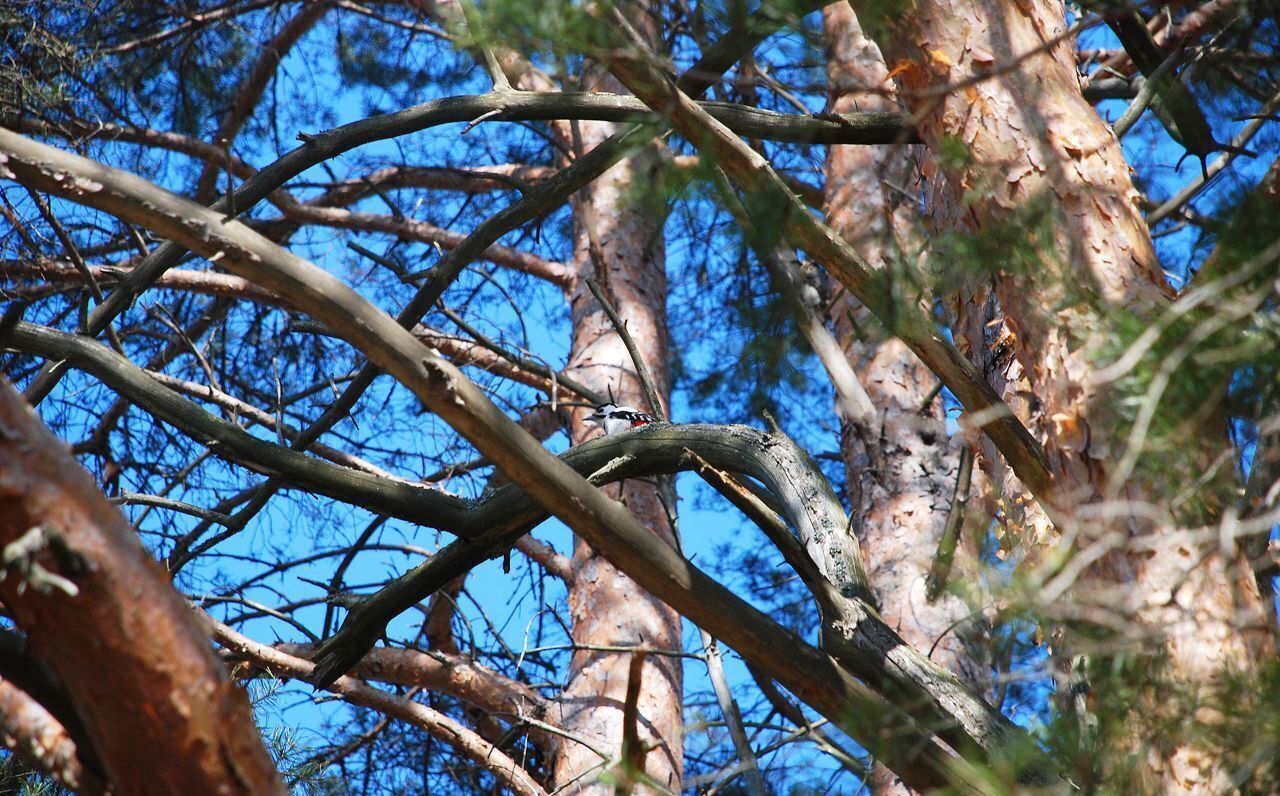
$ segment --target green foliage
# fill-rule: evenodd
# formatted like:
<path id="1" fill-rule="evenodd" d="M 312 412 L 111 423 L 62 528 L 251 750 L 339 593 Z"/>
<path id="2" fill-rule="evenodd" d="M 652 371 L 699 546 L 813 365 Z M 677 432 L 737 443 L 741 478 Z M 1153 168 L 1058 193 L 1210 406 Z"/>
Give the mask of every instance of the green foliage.
<path id="1" fill-rule="evenodd" d="M 1166 658 L 1156 653 L 1131 651 L 1089 659 L 1084 683 L 1088 716 L 1085 720 L 1064 704 L 1045 736 L 1050 748 L 1069 764 L 1071 780 L 1086 792 L 1102 788 L 1109 793 L 1148 793 L 1158 786 L 1144 770 L 1148 753 L 1168 757 L 1176 750 L 1227 750 L 1228 759 L 1222 762 L 1234 786 L 1249 794 L 1275 793 L 1280 784 L 1280 725 L 1274 707 L 1280 694 L 1280 671 L 1273 660 L 1251 674 L 1229 673 L 1210 689 L 1194 692 L 1170 672 Z"/>
<path id="2" fill-rule="evenodd" d="M 532 51 L 550 52 L 561 56 L 576 57 L 585 52 L 592 52 L 617 44 L 618 30 L 609 26 L 601 25 L 593 15 L 593 9 L 608 14 L 608 3 L 592 5 L 560 0 L 532 3 L 519 0 L 500 0 L 482 4 L 470 14 L 478 23 L 478 27 L 483 33 L 478 39 L 481 45 L 500 43 L 530 56 Z"/>
<path id="3" fill-rule="evenodd" d="M 1231 417 L 1251 423 L 1273 411 L 1280 364 L 1280 322 L 1276 321 L 1274 284 L 1280 275 L 1280 262 L 1257 257 L 1258 251 L 1276 240 L 1270 224 L 1258 224 L 1257 200 L 1245 200 L 1218 241 L 1217 248 L 1203 270 L 1193 276 L 1180 301 L 1151 319 L 1141 319 L 1123 311 L 1112 311 L 1106 319 L 1113 333 L 1095 359 L 1100 366 L 1129 359 L 1130 365 L 1108 387 L 1119 427 L 1130 432 L 1123 451 L 1142 451 L 1135 464 L 1137 477 L 1170 500 L 1169 507 L 1190 522 L 1197 516 L 1213 517 L 1234 499 L 1233 458 L 1224 456 Z M 1223 446 L 1216 451 L 1187 445 L 1186 440 L 1196 438 L 1206 426 L 1219 428 Z"/>
<path id="4" fill-rule="evenodd" d="M 1217 748 L 1228 750 L 1224 768 L 1231 773 L 1231 782 L 1245 794 L 1263 794 L 1280 792 L 1280 713 L 1275 709 L 1280 702 L 1280 665 L 1274 659 L 1267 661 L 1255 674 L 1229 673 L 1221 686 L 1221 693 L 1212 709 L 1218 714 L 1206 725 L 1206 740 Z"/>
<path id="5" fill-rule="evenodd" d="M 9 0 L 0 0 L 0 114 L 40 111 L 64 104 L 74 98 L 78 85 L 74 77 L 86 72 L 94 59 L 83 25 L 92 25 L 86 12 L 93 4 L 87 0 L 55 0 L 38 3 Z"/>
<path id="6" fill-rule="evenodd" d="M 435 57 L 425 61 L 406 52 L 406 43 L 385 25 L 362 19 L 339 28 L 335 40 L 334 59 L 341 84 L 349 88 L 363 87 L 377 90 L 366 101 L 366 112 L 374 114 L 419 103 L 423 100 L 422 88 L 428 85 L 441 92 L 458 91 L 476 69 L 474 60 L 466 54 L 445 46 L 436 47 Z M 387 106 L 387 97 L 394 98 L 394 105 Z"/>
<path id="7" fill-rule="evenodd" d="M 21 761 L 9 749 L 0 749 L 0 793 L 18 796 L 68 796 L 71 792 L 59 786 L 51 779 L 31 769 Z"/>
<path id="8" fill-rule="evenodd" d="M 791 391 L 802 391 L 811 383 L 802 366 L 803 358 L 808 352 L 807 344 L 794 323 L 789 305 L 781 295 L 760 287 L 769 285 L 768 276 L 750 263 L 744 254 L 740 261 L 741 270 L 735 279 L 736 290 L 728 297 L 725 309 L 734 329 L 742 330 L 723 342 L 715 359 L 715 366 L 693 380 L 689 387 L 697 402 L 718 403 L 740 419 L 759 418 L 766 411 L 776 416 L 782 414 L 781 401 Z"/>
<path id="9" fill-rule="evenodd" d="M 884 37 L 892 35 L 895 23 L 914 5 L 914 0 L 872 0 L 868 2 L 860 2 L 857 7 L 858 20 L 861 27 L 873 40 L 880 41 Z"/>

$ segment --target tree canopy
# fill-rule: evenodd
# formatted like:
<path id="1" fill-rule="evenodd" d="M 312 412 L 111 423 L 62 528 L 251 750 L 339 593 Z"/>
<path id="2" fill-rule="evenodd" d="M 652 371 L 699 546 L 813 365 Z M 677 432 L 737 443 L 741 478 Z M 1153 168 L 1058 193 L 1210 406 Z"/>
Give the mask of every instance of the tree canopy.
<path id="1" fill-rule="evenodd" d="M 1273 792 L 1280 784 L 1276 626 L 1280 236 L 1280 9 L 1265 0 L 1126 4 L 991 0 L 833 3 L 250 0 L 0 2 L 0 738 L 8 750 L 0 789 L 102 793 L 555 793 L 1066 792 Z M 588 416 L 606 402 L 652 414 L 655 422 L 605 437 Z"/>

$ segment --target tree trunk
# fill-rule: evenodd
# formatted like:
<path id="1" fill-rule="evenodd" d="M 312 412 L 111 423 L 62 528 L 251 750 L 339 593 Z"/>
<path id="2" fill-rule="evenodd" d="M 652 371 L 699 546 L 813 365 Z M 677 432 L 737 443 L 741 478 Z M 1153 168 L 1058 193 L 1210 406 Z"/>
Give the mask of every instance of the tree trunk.
<path id="1" fill-rule="evenodd" d="M 927 581 L 951 505 L 959 468 L 959 448 L 949 444 L 941 398 L 933 393 L 937 378 L 897 339 L 883 337 L 857 301 L 845 294 L 830 309 L 839 342 L 877 411 L 869 424 L 842 417 L 841 453 L 846 469 L 854 532 L 858 535 L 883 619 L 914 647 L 924 651 L 982 694 L 989 685 L 989 662 L 982 613 L 975 614 L 962 598 L 949 590 L 930 601 Z M 854 245 L 867 262 L 878 268 L 903 269 L 911 259 L 918 215 L 904 193 L 916 181 L 912 147 L 897 146 L 885 148 L 833 146 L 827 152 L 824 210 L 829 224 Z M 823 9 L 826 38 L 829 109 L 834 113 L 899 110 L 887 71 L 877 46 L 865 37 L 851 6 L 836 3 Z M 910 792 L 888 768 L 877 764 L 872 785 L 877 795 Z"/>
<path id="2" fill-rule="evenodd" d="M 626 323 L 665 401 L 669 391 L 669 342 L 666 317 L 666 284 L 662 210 L 645 203 L 640 195 L 662 167 L 663 150 L 656 143 L 620 163 L 581 193 L 575 207 L 578 222 L 575 283 L 570 295 L 573 335 L 570 362 L 576 378 L 602 395 L 611 391 L 617 402 L 649 411 L 631 356 L 585 280 L 595 278 Z M 646 592 L 579 538 L 573 554 L 574 576 L 569 595 L 573 642 L 583 646 L 630 646 L 676 650 L 681 648 L 681 621 L 678 613 Z M 618 759 L 622 756 L 626 718 L 624 708 L 632 655 L 579 649 L 573 656 L 569 683 L 561 698 L 562 726 Z M 671 792 L 681 791 L 683 742 L 682 677 L 680 658 L 650 655 L 642 666 L 636 725 L 642 746 L 653 747 L 643 758 L 643 774 Z M 570 741 L 560 745 L 554 768 L 556 787 L 570 785 L 570 793 L 609 793 L 615 786 L 595 781 L 604 768 L 595 752 Z M 613 492 L 658 537 L 673 544 L 673 533 L 657 487 L 647 482 L 629 479 Z M 620 129 L 612 123 L 582 122 L 579 129 L 582 152 L 590 149 Z M 575 445 L 599 432 L 594 424 L 585 420 L 590 410 L 575 411 L 570 434 Z M 593 89 L 618 91 L 615 80 L 599 77 Z M 626 779 L 630 774 L 619 767 L 612 777 Z"/>
<path id="3" fill-rule="evenodd" d="M 930 151 L 950 153 L 932 186 L 934 209 L 956 222 L 956 231 L 997 243 L 1000 254 L 989 279 L 973 272 L 984 263 L 970 260 L 970 289 L 957 303 L 957 336 L 1047 450 L 1056 481 L 1057 530 L 1035 509 L 1025 515 L 1024 539 L 1032 546 L 1058 544 L 1064 532 L 1077 550 L 1140 532 L 1171 532 L 1170 521 L 1156 528 L 1117 503 L 1126 499 L 1171 508 L 1176 484 L 1135 478 L 1123 462 L 1127 432 L 1114 410 L 1117 396 L 1090 380 L 1102 342 L 1115 333 L 1115 319 L 1133 315 L 1149 321 L 1165 303 L 1168 292 L 1117 138 L 1083 98 L 1061 3 L 1033 0 L 1012 5 L 996 0 L 920 0 L 892 19 L 876 19 L 877 34 Z M 1168 685 L 1197 703 L 1211 694 L 1225 668 L 1247 673 L 1259 661 L 1267 632 L 1250 629 L 1262 615 L 1256 583 L 1238 555 L 1171 539 L 1145 554 L 1122 542 L 1089 569 L 1072 598 L 1091 602 L 1165 638 Z M 1166 792 L 1221 792 L 1228 784 L 1210 740 L 1192 740 L 1165 725 L 1166 735 L 1135 751 L 1146 760 L 1149 787 Z M 1222 424 L 1190 422 L 1181 448 L 1166 452 L 1175 480 L 1205 475 L 1211 456 L 1225 448 Z M 1009 477 L 1005 498 L 1006 515 L 1016 521 L 1024 491 Z M 1193 522 L 1216 522 L 1221 507 L 1210 504 Z"/>

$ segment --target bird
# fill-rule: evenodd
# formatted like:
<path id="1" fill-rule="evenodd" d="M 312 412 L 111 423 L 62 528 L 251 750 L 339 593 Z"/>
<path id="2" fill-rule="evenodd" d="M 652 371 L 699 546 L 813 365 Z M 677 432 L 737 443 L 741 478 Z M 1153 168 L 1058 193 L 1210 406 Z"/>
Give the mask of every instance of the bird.
<path id="1" fill-rule="evenodd" d="M 619 406 L 612 403 L 605 403 L 598 406 L 593 414 L 588 416 L 588 419 L 602 426 L 606 436 L 618 434 L 631 429 L 654 423 L 657 419 L 653 416 L 628 406 Z"/>

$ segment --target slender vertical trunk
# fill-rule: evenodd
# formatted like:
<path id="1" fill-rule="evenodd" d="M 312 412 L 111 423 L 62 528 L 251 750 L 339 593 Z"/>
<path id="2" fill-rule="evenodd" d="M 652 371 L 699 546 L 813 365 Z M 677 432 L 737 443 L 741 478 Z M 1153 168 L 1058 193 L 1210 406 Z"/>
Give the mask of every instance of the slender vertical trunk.
<path id="1" fill-rule="evenodd" d="M 1117 317 L 1149 319 L 1166 303 L 1167 288 L 1117 139 L 1081 95 L 1071 38 L 1067 36 L 1063 4 L 1049 0 L 918 0 L 900 14 L 875 20 L 877 35 L 930 150 L 950 153 L 933 186 L 935 204 L 965 232 L 980 234 L 999 246 L 999 262 L 988 277 L 970 273 L 973 289 L 957 302 L 957 335 L 1047 449 L 1058 485 L 1057 508 L 1077 550 L 1141 532 L 1159 534 L 1173 529 L 1129 513 L 1123 500 L 1170 508 L 1180 478 L 1212 480 L 1209 459 L 1224 448 L 1223 425 L 1199 419 L 1186 427 L 1186 444 L 1164 453 L 1165 482 L 1155 470 L 1139 479 L 1115 464 L 1126 450 L 1126 432 L 1115 409 L 1117 397 L 1089 379 L 1101 345 L 1112 340 Z M 1146 716 L 1136 704 L 1134 717 L 1164 728 L 1134 752 L 1145 758 L 1147 786 L 1166 792 L 1219 792 L 1228 785 L 1210 740 L 1183 736 L 1166 714 L 1174 693 L 1198 702 L 1212 695 L 1223 671 L 1249 672 L 1260 658 L 1266 632 L 1240 629 L 1262 615 L 1256 583 L 1238 555 L 1175 537 L 1143 554 L 1122 542 L 1087 572 L 1075 595 L 1164 637 L 1166 689 Z M 1024 520 L 1025 541 L 1034 546 L 1060 543 L 1042 516 L 1030 511 Z M 1005 503 L 1012 517 L 1023 493 L 1010 476 Z M 1221 507 L 1208 502 L 1192 520 L 1215 522 Z"/>
<path id="2" fill-rule="evenodd" d="M 570 295 L 573 335 L 570 361 L 576 377 L 602 394 L 610 390 L 618 403 L 649 410 L 633 362 L 616 330 L 585 283 L 593 277 L 606 292 L 634 338 L 664 400 L 669 392 L 663 211 L 643 201 L 642 194 L 662 165 L 663 151 L 656 144 L 614 167 L 581 194 L 575 207 L 578 226 L 576 256 L 578 275 Z M 569 596 L 573 642 L 582 646 L 631 646 L 674 650 L 681 648 L 681 621 L 678 613 L 647 593 L 579 538 L 573 554 L 574 577 Z M 619 759 L 627 720 L 624 707 L 632 655 L 583 649 L 574 652 L 568 685 L 561 698 L 562 724 L 573 734 L 589 739 L 594 747 Z M 681 659 L 650 654 L 642 666 L 636 726 L 642 746 L 652 747 L 643 758 L 643 775 L 672 792 L 681 791 L 683 736 Z M 556 787 L 569 785 L 569 793 L 611 793 L 616 785 L 594 781 L 605 769 L 596 753 L 571 741 L 560 744 L 554 770 Z M 672 529 L 656 486 L 630 479 L 614 489 L 617 497 L 660 538 L 673 542 Z M 588 150 L 618 130 L 615 124 L 583 122 L 579 130 L 583 150 Z M 570 431 L 574 445 L 599 432 L 582 411 L 576 412 Z M 612 78 L 601 78 L 592 89 L 619 91 Z M 615 783 L 627 773 L 616 768 L 610 777 Z M 636 786 L 634 793 L 650 793 L 650 788 Z M 600 246 L 593 256 L 593 240 Z"/>
<path id="3" fill-rule="evenodd" d="M 874 322 L 856 324 L 861 307 L 847 296 L 833 303 L 831 311 L 839 341 L 878 412 L 869 423 L 843 418 L 841 448 L 847 475 L 854 524 L 885 621 L 917 649 L 932 650 L 932 657 L 980 691 L 990 681 L 981 614 L 973 614 L 963 599 L 948 591 L 929 601 L 926 582 L 950 508 L 959 468 L 959 449 L 949 443 L 941 399 L 932 393 L 937 379 L 898 339 L 871 339 Z M 901 269 L 908 260 L 916 209 L 906 196 L 916 179 L 910 148 L 832 146 L 827 157 L 825 212 L 830 224 L 856 246 L 862 256 L 876 267 Z M 836 3 L 823 10 L 827 55 L 829 107 L 834 112 L 898 110 L 887 69 L 876 45 L 864 36 L 851 6 Z M 905 793 L 909 790 L 884 766 L 876 766 L 872 791 L 878 794 Z"/>

